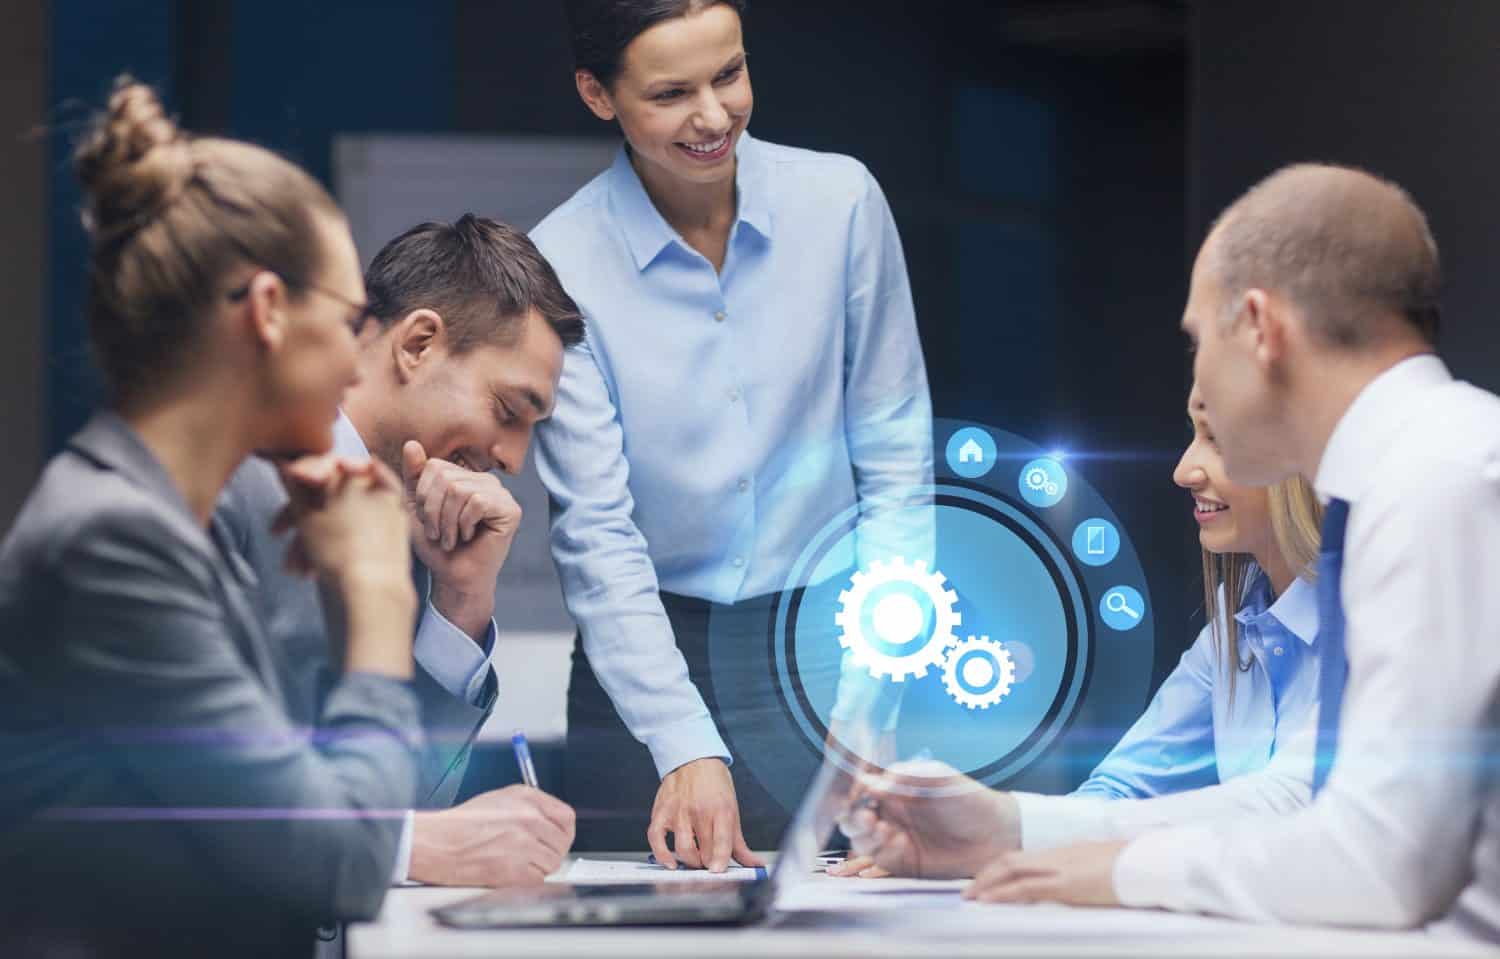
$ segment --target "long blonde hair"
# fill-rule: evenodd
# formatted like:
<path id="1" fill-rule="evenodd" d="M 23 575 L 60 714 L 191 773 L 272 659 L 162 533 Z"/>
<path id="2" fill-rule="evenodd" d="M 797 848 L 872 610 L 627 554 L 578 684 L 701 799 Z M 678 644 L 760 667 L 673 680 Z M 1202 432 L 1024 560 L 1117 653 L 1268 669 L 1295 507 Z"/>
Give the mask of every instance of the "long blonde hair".
<path id="1" fill-rule="evenodd" d="M 1316 581 L 1316 561 L 1320 550 L 1323 510 L 1310 483 L 1299 474 L 1268 488 L 1268 508 L 1275 544 L 1296 576 L 1310 582 Z M 1203 548 L 1202 559 L 1206 617 L 1219 640 L 1231 699 L 1233 695 L 1235 675 L 1239 670 L 1239 625 L 1235 615 L 1244 599 L 1256 563 L 1248 553 L 1215 553 Z M 1234 604 L 1233 608 L 1220 609 L 1220 586 L 1226 604 Z"/>

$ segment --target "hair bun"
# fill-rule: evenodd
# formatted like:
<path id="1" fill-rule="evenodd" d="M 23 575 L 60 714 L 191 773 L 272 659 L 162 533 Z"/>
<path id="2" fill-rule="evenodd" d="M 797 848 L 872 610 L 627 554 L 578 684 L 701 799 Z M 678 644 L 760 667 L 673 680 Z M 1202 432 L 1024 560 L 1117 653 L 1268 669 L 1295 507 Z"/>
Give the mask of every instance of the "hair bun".
<path id="1" fill-rule="evenodd" d="M 153 89 L 127 76 L 117 78 L 106 109 L 97 116 L 74 152 L 74 167 L 86 193 L 84 222 L 97 242 L 107 241 L 144 225 L 179 197 L 194 173 L 189 141 L 167 115 Z"/>

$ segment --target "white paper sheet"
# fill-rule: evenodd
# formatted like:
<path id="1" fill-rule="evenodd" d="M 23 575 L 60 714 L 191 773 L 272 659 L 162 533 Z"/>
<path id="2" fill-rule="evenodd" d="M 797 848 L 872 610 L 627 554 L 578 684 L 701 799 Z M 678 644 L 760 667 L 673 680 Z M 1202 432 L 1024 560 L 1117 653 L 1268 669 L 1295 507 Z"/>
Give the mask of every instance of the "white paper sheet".
<path id="1" fill-rule="evenodd" d="M 1228 934 L 1243 938 L 1265 928 L 1209 917 L 1126 910 L 1083 910 L 1057 905 L 992 905 L 964 901 L 960 895 L 968 880 L 945 881 L 898 879 L 864 880 L 817 876 L 793 885 L 777 898 L 777 908 L 785 913 L 854 916 L 864 929 L 897 933 L 919 926 L 930 939 L 1018 941 L 1070 939 L 1114 941 L 1124 939 L 1207 939 Z"/>
<path id="2" fill-rule="evenodd" d="M 763 869 L 732 866 L 723 873 L 712 873 L 708 871 L 682 868 L 671 870 L 655 864 L 636 861 L 615 861 L 578 859 L 559 877 L 561 881 L 576 883 L 621 883 L 694 882 L 731 880 L 742 881 L 750 880 L 767 875 Z"/>
<path id="3" fill-rule="evenodd" d="M 816 875 L 792 884 L 779 895 L 776 904 L 778 909 L 790 911 L 875 911 L 936 908 L 951 909 L 961 906 L 960 894 L 967 881 L 945 881 L 898 879 L 867 880 Z"/>

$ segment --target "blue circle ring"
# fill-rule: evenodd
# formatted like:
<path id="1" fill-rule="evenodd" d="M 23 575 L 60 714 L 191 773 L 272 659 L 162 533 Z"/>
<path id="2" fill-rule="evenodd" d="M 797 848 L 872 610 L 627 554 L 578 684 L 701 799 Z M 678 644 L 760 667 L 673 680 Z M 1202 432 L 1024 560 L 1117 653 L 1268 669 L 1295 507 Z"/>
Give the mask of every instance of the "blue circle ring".
<path id="1" fill-rule="evenodd" d="M 996 688 L 1001 682 L 1001 676 L 997 660 L 987 652 L 976 649 L 965 654 L 954 666 L 954 673 L 958 685 L 970 694 L 982 695 Z M 979 686 L 971 685 L 963 674 L 968 663 L 975 659 L 984 659 L 992 664 L 992 674 L 989 681 Z"/>
<path id="2" fill-rule="evenodd" d="M 771 640 L 779 687 L 790 713 L 813 749 L 829 742 L 836 747 L 828 751 L 846 771 L 855 772 L 869 757 L 857 756 L 845 744 L 833 743 L 804 693 L 787 649 L 793 636 L 786 627 L 800 605 L 806 575 L 829 544 L 852 527 L 853 521 L 886 511 L 912 508 L 913 499 L 931 501 L 934 508 L 944 506 L 968 509 L 1001 523 L 1030 545 L 1051 576 L 1062 602 L 1068 630 L 1067 657 L 1062 685 L 1037 729 L 1006 755 L 978 769 L 963 772 L 986 785 L 997 785 L 1030 764 L 1068 727 L 1087 683 L 1092 664 L 1093 623 L 1085 593 L 1066 557 L 1047 530 L 1015 506 L 985 492 L 960 485 L 937 484 L 910 488 L 899 497 L 867 500 L 838 514 L 813 537 L 790 571 L 785 589 L 778 600 Z"/>

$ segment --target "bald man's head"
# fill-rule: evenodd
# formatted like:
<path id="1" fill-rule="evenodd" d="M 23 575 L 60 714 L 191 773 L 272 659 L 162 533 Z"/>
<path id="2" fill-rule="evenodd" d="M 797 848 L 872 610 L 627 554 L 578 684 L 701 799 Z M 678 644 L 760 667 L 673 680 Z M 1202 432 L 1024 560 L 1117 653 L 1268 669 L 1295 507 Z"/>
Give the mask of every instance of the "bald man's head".
<path id="1" fill-rule="evenodd" d="M 1357 349 L 1384 338 L 1387 330 L 1414 330 L 1431 343 L 1438 333 L 1441 274 L 1437 248 L 1423 213 L 1401 187 L 1360 170 L 1328 165 L 1302 164 L 1283 168 L 1253 187 L 1218 218 L 1205 245 L 1203 262 L 1230 305 L 1246 290 L 1256 288 L 1285 295 L 1304 313 L 1313 332 L 1332 345 Z"/>

